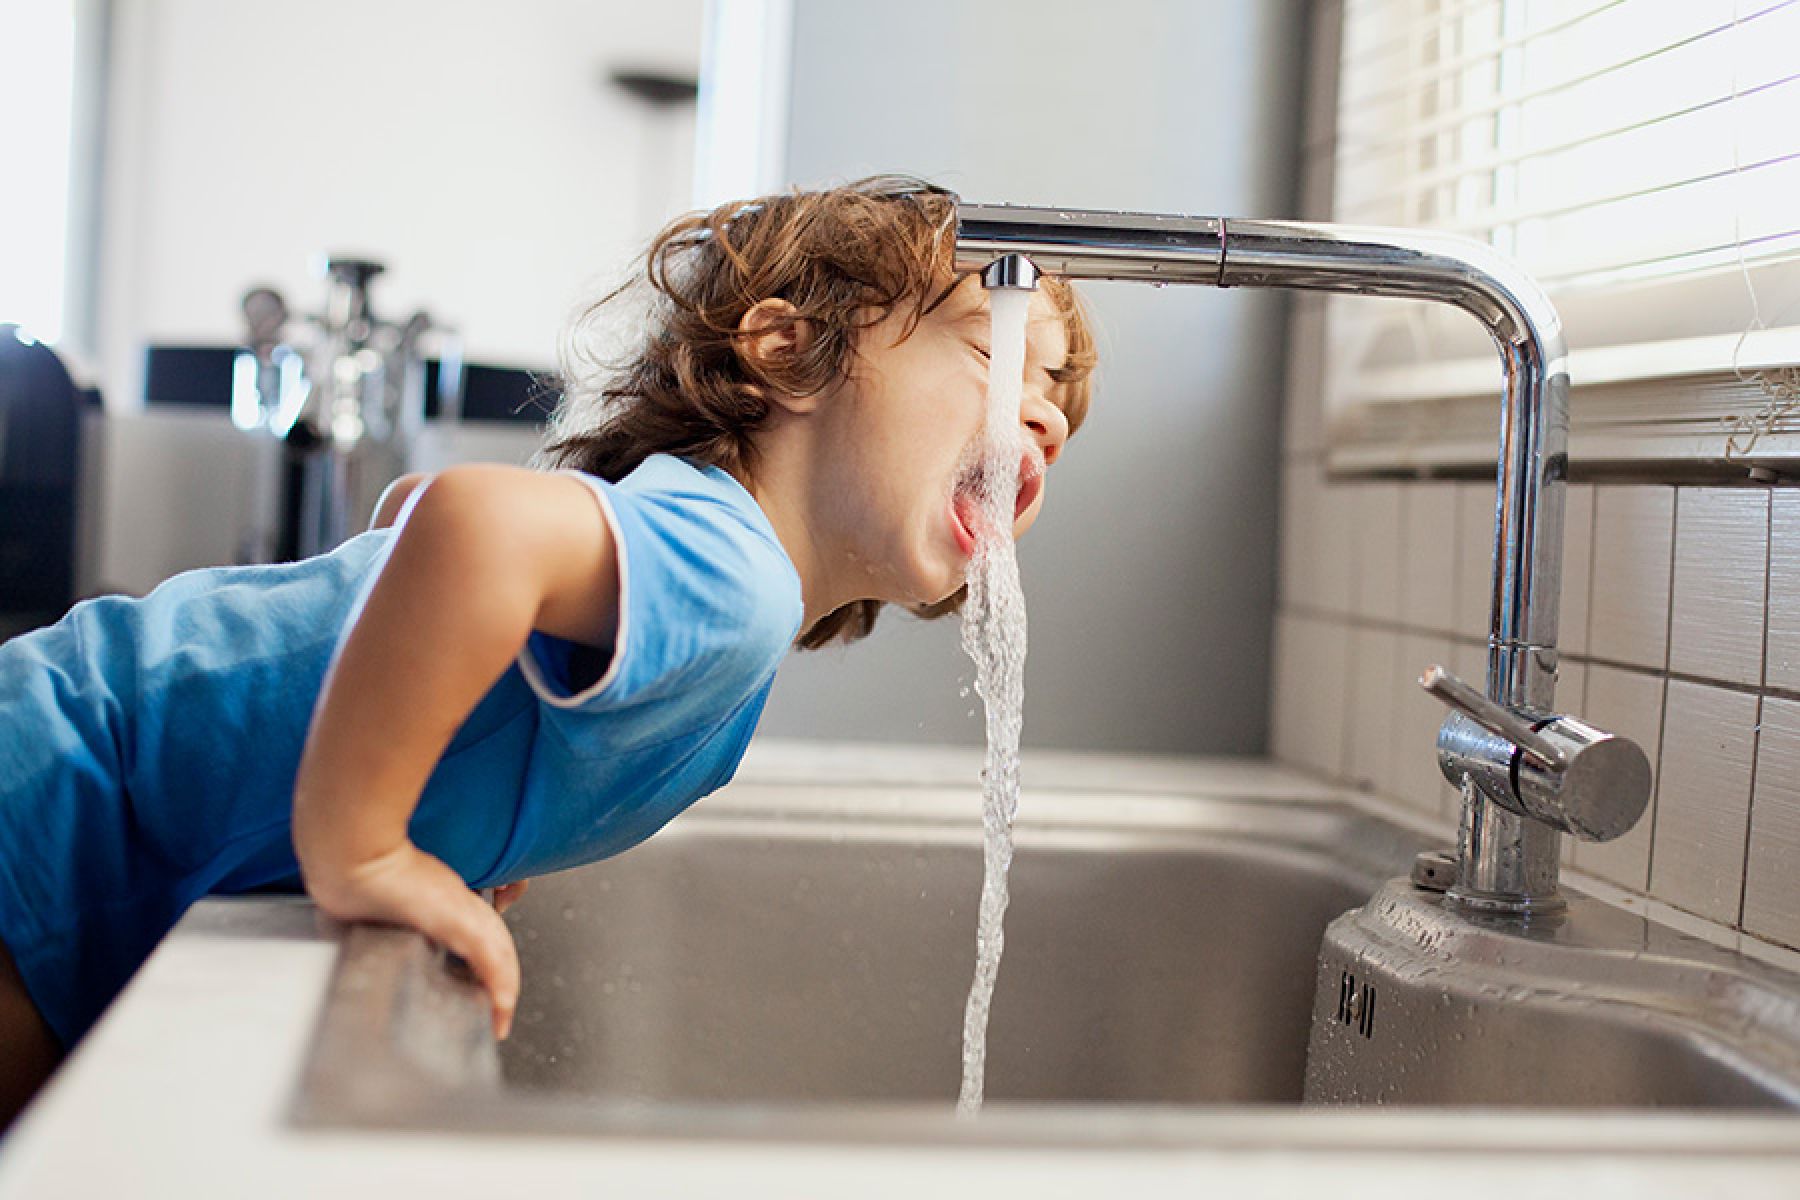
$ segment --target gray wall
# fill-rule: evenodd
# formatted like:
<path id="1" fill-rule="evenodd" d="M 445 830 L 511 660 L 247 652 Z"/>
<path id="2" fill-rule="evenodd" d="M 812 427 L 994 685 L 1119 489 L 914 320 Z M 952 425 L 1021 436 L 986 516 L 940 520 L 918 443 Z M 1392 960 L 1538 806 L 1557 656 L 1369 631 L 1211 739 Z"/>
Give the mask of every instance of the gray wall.
<path id="1" fill-rule="evenodd" d="M 1274 595 L 1276 470 L 1286 302 L 1277 293 L 1105 284 L 1086 289 L 1100 329 L 1103 362 L 1090 419 L 1053 472 L 1046 510 L 1019 550 L 1030 623 L 1024 742 L 1030 746 L 1260 755 L 1266 749 L 1270 627 Z M 788 179 L 809 187 L 889 170 L 924 175 L 975 201 L 1272 217 L 1293 215 L 1305 6 L 1297 0 L 1120 0 L 1062 4 L 1033 0 L 914 0 L 904 5 L 795 0 Z M 984 736 L 955 619 L 926 624 L 894 611 L 868 642 L 788 658 L 768 707 L 763 732 L 796 736 L 977 744 Z"/>

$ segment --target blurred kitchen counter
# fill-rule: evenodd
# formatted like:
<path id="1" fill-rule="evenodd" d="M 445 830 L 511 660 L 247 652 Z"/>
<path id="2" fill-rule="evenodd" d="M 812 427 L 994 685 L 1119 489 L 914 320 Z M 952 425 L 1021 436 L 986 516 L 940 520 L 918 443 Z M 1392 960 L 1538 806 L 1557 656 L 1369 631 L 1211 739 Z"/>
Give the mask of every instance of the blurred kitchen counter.
<path id="1" fill-rule="evenodd" d="M 265 477 L 258 437 L 236 427 L 223 407 L 163 404 L 118 414 L 92 408 L 84 415 L 75 581 L 77 596 L 116 593 L 141 595 L 180 571 L 242 562 L 246 545 L 253 542 L 258 510 L 274 503 L 273 495 L 259 496 L 259 489 L 273 489 L 277 481 Z M 428 420 L 409 455 L 409 470 L 434 471 L 462 462 L 500 462 L 523 466 L 541 442 L 542 428 L 529 422 Z"/>

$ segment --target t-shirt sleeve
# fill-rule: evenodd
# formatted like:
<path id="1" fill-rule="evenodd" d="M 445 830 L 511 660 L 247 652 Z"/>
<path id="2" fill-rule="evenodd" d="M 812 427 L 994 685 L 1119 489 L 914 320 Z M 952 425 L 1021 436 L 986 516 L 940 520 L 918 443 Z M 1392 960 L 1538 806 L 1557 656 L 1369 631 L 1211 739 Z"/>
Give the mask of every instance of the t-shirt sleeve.
<path id="1" fill-rule="evenodd" d="M 667 701 L 670 720 L 700 726 L 718 702 L 727 710 L 768 679 L 798 631 L 801 613 L 797 578 L 784 554 L 726 498 L 707 490 L 707 482 L 642 489 L 619 486 L 589 474 L 569 471 L 591 489 L 617 545 L 620 597 L 615 644 L 602 676 L 590 683 L 572 677 L 576 647 L 564 639 L 533 632 L 519 657 L 520 670 L 539 699 L 556 710 L 607 712 Z"/>

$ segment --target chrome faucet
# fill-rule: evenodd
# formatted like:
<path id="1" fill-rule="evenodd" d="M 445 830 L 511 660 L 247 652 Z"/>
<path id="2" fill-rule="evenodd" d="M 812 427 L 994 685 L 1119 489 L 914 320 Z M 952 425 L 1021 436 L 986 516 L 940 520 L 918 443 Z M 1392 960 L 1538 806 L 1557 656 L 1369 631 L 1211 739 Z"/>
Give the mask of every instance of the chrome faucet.
<path id="1" fill-rule="evenodd" d="M 1569 382 L 1560 319 L 1536 283 L 1486 243 L 1431 232 L 1322 224 L 959 203 L 956 261 L 958 271 L 980 271 L 998 256 L 1025 254 L 1043 272 L 1070 278 L 1235 287 L 1276 287 L 1413 298 L 1452 304 L 1475 316 L 1493 337 L 1505 369 L 1485 696 L 1434 665 L 1420 683 L 1455 709 L 1436 738 L 1439 768 L 1464 797 L 1450 902 L 1475 911 L 1528 914 L 1558 909 L 1559 833 L 1604 841 L 1626 833 L 1642 815 L 1650 795 L 1650 768 L 1641 748 L 1554 711 Z"/>
<path id="2" fill-rule="evenodd" d="M 318 263 L 328 285 L 323 313 L 293 322 L 279 293 L 261 286 L 243 298 L 248 336 L 238 363 L 233 400 L 233 419 L 245 430 L 268 433 L 281 449 L 278 482 L 266 479 L 263 490 L 275 496 L 279 515 L 262 514 L 252 560 L 305 558 L 331 549 L 366 525 L 382 488 L 407 469 L 412 448 L 423 426 L 427 380 L 426 341 L 434 341 L 440 357 L 436 388 L 441 408 L 453 416 L 460 405 L 460 343 L 453 331 L 434 324 L 422 310 L 400 325 L 377 318 L 370 305 L 370 283 L 384 268 L 378 261 L 329 256 Z"/>

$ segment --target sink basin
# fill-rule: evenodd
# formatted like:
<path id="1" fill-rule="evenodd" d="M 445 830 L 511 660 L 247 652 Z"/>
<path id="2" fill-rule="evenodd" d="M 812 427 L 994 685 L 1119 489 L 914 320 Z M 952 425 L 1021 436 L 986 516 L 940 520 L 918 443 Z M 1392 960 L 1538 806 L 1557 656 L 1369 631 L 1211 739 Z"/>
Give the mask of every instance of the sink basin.
<path id="1" fill-rule="evenodd" d="M 1029 790 L 1022 803 L 1005 948 L 990 1024 L 986 1109 L 978 1122 L 954 1118 L 963 1006 L 972 972 L 981 857 L 975 788 L 815 781 L 734 783 L 646 844 L 616 859 L 542 879 L 507 917 L 520 949 L 525 985 L 513 1038 L 496 1047 L 467 973 L 415 933 L 369 926 L 349 930 L 296 1103 L 301 1123 L 502 1132 L 1183 1145 L 1216 1136 L 1230 1113 L 1232 1145 L 1283 1136 L 1242 1126 L 1242 1113 L 1311 1115 L 1307 1138 L 1362 1146 L 1415 1137 L 1327 1116 L 1370 1111 L 1359 1101 L 1786 1108 L 1800 1103 L 1800 990 L 1792 977 L 1676 935 L 1644 942 L 1646 923 L 1583 899 L 1565 930 L 1482 942 L 1434 927 L 1437 900 L 1401 881 L 1423 839 L 1329 795 L 1141 794 L 1086 786 Z M 1527 1003 L 1552 1032 L 1526 1072 L 1507 1070 L 1532 1026 Z M 1382 946 L 1408 940 L 1448 957 L 1383 959 Z M 1626 961 L 1636 973 L 1626 985 L 1594 964 Z M 1445 965 L 1460 954 L 1485 964 L 1467 977 Z M 1556 993 L 1545 971 L 1592 982 Z"/>
<path id="2" fill-rule="evenodd" d="M 502 1074 L 512 1086 L 645 1101 L 953 1102 L 961 1075 L 961 1023 L 973 968 L 982 853 L 967 829 L 923 823 L 713 819 L 694 821 L 618 859 L 546 879 L 511 916 L 527 986 L 514 1035 L 501 1049 Z M 1299 1102 L 1302 1093 L 1316 954 L 1326 924 L 1364 899 L 1394 863 L 1390 855 L 1356 868 L 1329 851 L 1358 830 L 1345 814 L 1265 808 L 1234 813 L 1247 828 L 1021 827 L 1003 959 L 990 1025 L 986 1095 L 995 1101 L 1187 1103 Z M 1058 818 L 1101 818 L 1118 796 L 1055 796 Z"/>

